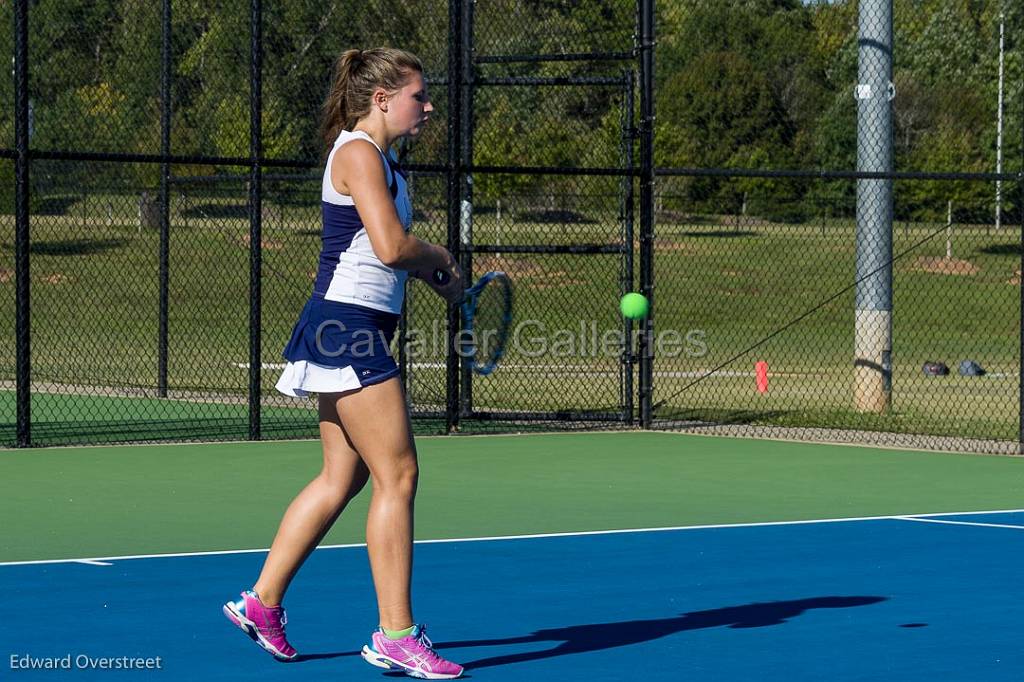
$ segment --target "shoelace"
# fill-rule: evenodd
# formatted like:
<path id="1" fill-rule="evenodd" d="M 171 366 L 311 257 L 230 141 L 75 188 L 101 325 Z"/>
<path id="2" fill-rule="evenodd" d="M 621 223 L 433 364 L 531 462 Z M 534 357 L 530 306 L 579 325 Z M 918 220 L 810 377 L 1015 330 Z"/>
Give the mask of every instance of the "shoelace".
<path id="1" fill-rule="evenodd" d="M 272 624 L 272 621 L 265 626 L 268 634 L 273 637 L 284 636 L 285 628 L 284 626 L 287 624 L 287 618 L 286 613 L 282 608 L 281 613 L 281 618 L 278 624 Z"/>
<path id="2" fill-rule="evenodd" d="M 440 656 L 434 651 L 432 642 L 426 634 L 425 629 L 422 627 L 417 641 L 425 648 L 428 655 L 431 658 L 432 662 L 442 660 Z"/>

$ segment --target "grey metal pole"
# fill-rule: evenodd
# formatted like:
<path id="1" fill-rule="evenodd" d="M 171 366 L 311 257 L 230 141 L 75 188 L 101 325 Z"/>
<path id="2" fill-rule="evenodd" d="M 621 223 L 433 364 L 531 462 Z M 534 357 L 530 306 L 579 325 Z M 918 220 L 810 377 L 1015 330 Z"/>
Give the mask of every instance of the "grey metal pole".
<path id="1" fill-rule="evenodd" d="M 859 179 L 857 185 L 856 273 L 857 280 L 855 318 L 854 402 L 857 411 L 881 413 L 889 409 L 891 403 L 892 301 L 892 257 L 893 187 L 891 179 Z M 861 172 L 891 172 L 893 167 L 892 100 L 895 94 L 891 78 L 893 57 L 892 0 L 860 0 L 859 10 L 857 110 L 858 121 L 857 170 Z"/>
<path id="2" fill-rule="evenodd" d="M 31 373 L 30 276 L 30 245 L 29 194 L 30 188 L 28 56 L 29 52 L 28 27 L 29 0 L 14 0 L 15 61 L 15 248 L 16 298 L 16 443 L 19 448 L 31 446 Z"/>
<path id="3" fill-rule="evenodd" d="M 261 343 L 262 199 L 262 140 L 262 0 L 251 0 L 250 109 L 250 168 L 249 191 L 250 245 L 249 362 L 249 440 L 261 440 Z"/>

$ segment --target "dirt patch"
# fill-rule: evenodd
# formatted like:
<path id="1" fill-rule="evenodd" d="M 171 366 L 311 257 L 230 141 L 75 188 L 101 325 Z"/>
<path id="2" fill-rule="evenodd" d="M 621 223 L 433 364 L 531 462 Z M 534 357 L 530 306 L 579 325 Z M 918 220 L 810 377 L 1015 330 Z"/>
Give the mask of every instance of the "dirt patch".
<path id="1" fill-rule="evenodd" d="M 728 296 L 759 296 L 762 294 L 762 290 L 755 287 L 744 287 L 740 288 L 727 288 L 718 290 Z"/>
<path id="2" fill-rule="evenodd" d="M 42 277 L 43 282 L 53 285 L 62 285 L 71 282 L 72 279 L 62 273 L 53 273 Z"/>
<path id="3" fill-rule="evenodd" d="M 1020 286 L 1022 274 L 1021 270 L 1016 270 L 1014 274 L 1007 282 L 1009 284 L 1015 286 Z M 1 278 L 0 281 L 4 281 Z"/>
<path id="4" fill-rule="evenodd" d="M 473 257 L 473 269 L 477 275 L 489 271 L 502 271 L 506 272 L 514 284 L 518 282 L 528 283 L 533 289 L 544 289 L 584 283 L 584 279 L 565 270 L 554 270 L 548 269 L 530 259 L 501 257 L 494 254 L 480 254 Z"/>
<path id="5" fill-rule="evenodd" d="M 15 271 L 11 269 L 5 268 L 0 268 L 0 284 L 5 284 L 12 281 L 15 275 Z"/>
<path id="6" fill-rule="evenodd" d="M 526 279 L 541 276 L 547 271 L 542 266 L 530 259 L 519 257 L 512 258 L 504 257 L 494 254 L 479 254 L 473 256 L 473 271 L 479 273 L 498 270 L 506 272 L 511 279 Z"/>
<path id="7" fill-rule="evenodd" d="M 943 257 L 920 257 L 915 260 L 911 266 L 912 271 L 926 272 L 936 274 L 967 276 L 972 276 L 977 274 L 981 269 L 969 261 L 953 258 L 948 259 Z"/>
<path id="8" fill-rule="evenodd" d="M 692 244 L 682 242 L 673 240 L 655 238 L 654 243 L 654 248 L 656 252 L 677 252 L 690 255 L 694 255 L 698 253 L 698 249 Z M 639 242 L 635 246 L 635 252 L 639 254 Z"/>
<path id="9" fill-rule="evenodd" d="M 276 251 L 283 249 L 283 243 L 279 241 L 268 239 L 261 239 L 261 245 L 263 249 Z M 247 234 L 242 237 L 242 241 L 247 248 L 251 244 L 251 236 Z"/>

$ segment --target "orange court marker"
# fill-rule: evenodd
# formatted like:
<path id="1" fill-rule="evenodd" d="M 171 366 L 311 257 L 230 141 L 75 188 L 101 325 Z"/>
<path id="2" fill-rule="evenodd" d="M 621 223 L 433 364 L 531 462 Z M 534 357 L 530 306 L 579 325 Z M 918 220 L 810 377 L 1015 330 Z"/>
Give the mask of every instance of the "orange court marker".
<path id="1" fill-rule="evenodd" d="M 756 381 L 757 391 L 763 394 L 768 392 L 768 365 L 766 361 L 757 361 L 755 365 Z"/>

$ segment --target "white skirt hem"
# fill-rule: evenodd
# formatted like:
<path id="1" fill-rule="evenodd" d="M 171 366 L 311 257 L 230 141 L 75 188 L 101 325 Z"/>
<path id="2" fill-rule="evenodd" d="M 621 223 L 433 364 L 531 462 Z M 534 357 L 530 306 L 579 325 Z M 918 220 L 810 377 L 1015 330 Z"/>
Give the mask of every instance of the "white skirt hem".
<path id="1" fill-rule="evenodd" d="M 337 368 L 318 365 L 304 360 L 293 362 L 288 362 L 276 384 L 276 389 L 283 394 L 293 397 L 306 397 L 313 393 L 335 393 L 355 390 L 362 387 L 354 369 L 350 366 Z"/>

